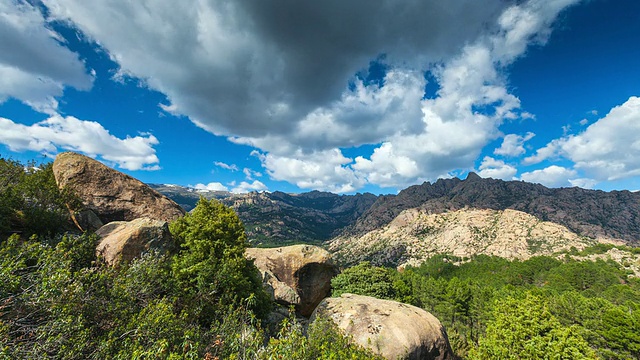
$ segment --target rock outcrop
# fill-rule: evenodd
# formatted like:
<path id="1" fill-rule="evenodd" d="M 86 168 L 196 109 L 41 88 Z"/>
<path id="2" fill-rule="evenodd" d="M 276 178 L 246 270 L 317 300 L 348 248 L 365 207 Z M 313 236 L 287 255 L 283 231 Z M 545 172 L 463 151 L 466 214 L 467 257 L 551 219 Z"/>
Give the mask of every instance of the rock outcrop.
<path id="1" fill-rule="evenodd" d="M 105 225 L 96 231 L 96 234 L 102 238 L 96 249 L 97 254 L 102 257 L 107 264 L 111 266 L 115 266 L 122 262 L 129 262 L 145 253 L 152 251 L 166 252 L 172 250 L 174 246 L 174 242 L 168 228 L 168 222 L 146 218 L 140 218 L 130 221 L 116 221 Z"/>
<path id="2" fill-rule="evenodd" d="M 315 246 L 303 245 L 295 245 L 278 248 L 249 248 L 246 252 L 246 257 L 253 260 L 262 275 L 265 287 L 273 296 L 275 301 L 283 305 L 294 305 L 298 313 L 304 316 L 310 316 L 316 307 L 331 291 L 331 279 L 339 272 L 330 255 L 327 251 Z"/>
<path id="3" fill-rule="evenodd" d="M 339 298 L 327 298 L 320 303 L 312 317 L 324 316 L 330 319 L 358 344 L 375 352 L 388 359 L 436 360 L 455 359 L 445 329 L 437 318 L 424 310 L 417 307 L 389 300 L 382 300 L 371 297 L 351 294 L 344 294 Z"/>
<path id="4" fill-rule="evenodd" d="M 86 156 L 70 152 L 58 154 L 53 164 L 54 175 L 59 188 L 66 188 L 79 197 L 85 208 L 94 212 L 104 224 L 114 221 L 128 221 L 143 217 L 166 221 L 171 221 L 183 215 L 184 210 L 174 202 L 138 180 L 108 167 L 101 163 Z"/>
<path id="5" fill-rule="evenodd" d="M 364 260 L 371 261 L 374 265 L 399 266 L 409 265 L 416 266 L 432 256 L 439 254 L 451 254 L 458 257 L 467 258 L 480 254 L 497 256 L 509 259 L 525 260 L 533 256 L 543 255 L 550 256 L 557 252 L 568 251 L 573 247 L 580 250 L 601 242 L 610 242 L 614 240 L 605 238 L 593 239 L 581 236 L 558 224 L 540 220 L 526 213 L 514 210 L 465 209 L 437 214 L 431 214 L 421 208 L 404 210 L 389 224 L 379 229 L 371 231 L 361 236 L 339 237 L 330 242 L 329 249 L 341 264 L 355 264 Z M 392 251 L 398 248 L 402 251 Z"/>

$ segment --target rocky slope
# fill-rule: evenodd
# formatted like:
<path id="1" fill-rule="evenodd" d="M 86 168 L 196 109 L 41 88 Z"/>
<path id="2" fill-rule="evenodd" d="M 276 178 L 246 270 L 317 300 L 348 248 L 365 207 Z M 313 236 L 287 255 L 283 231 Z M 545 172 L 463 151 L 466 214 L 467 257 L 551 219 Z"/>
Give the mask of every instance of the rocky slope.
<path id="1" fill-rule="evenodd" d="M 541 185 L 517 181 L 507 181 L 491 179 L 483 179 L 471 172 L 466 179 L 441 179 L 433 184 L 428 182 L 407 188 L 395 196 L 381 196 L 353 225 L 344 231 L 351 235 L 361 235 L 388 224 L 405 209 L 419 208 L 429 213 L 441 213 L 467 208 L 502 210 L 511 209 L 524 212 L 544 221 L 549 221 L 565 226 L 572 231 L 591 238 L 606 237 L 622 239 L 631 244 L 638 244 L 640 237 L 640 194 L 627 191 L 616 191 L 608 192 L 576 188 L 548 188 Z"/>
<path id="2" fill-rule="evenodd" d="M 224 192 L 201 191 L 172 185 L 150 184 L 153 188 L 175 201 L 187 210 L 193 209 L 200 196 L 210 199 L 215 198 L 234 209 L 245 225 L 250 242 L 255 245 L 284 245 L 296 243 L 321 243 L 337 235 L 342 229 L 352 224 L 376 201 L 377 197 L 370 193 L 351 195 L 338 195 L 326 192 L 315 191 L 299 194 L 289 194 L 277 191 L 272 193 L 262 192 L 253 192 L 245 194 L 235 194 Z"/>
<path id="3" fill-rule="evenodd" d="M 417 265 L 433 255 L 446 253 L 463 258 L 468 258 L 478 254 L 493 255 L 509 259 L 527 259 L 535 255 L 551 255 L 555 253 L 569 251 L 572 247 L 579 250 L 600 242 L 616 242 L 612 239 L 601 237 L 597 239 L 581 236 L 558 224 L 540 220 L 523 212 L 514 210 L 466 209 L 436 214 L 430 213 L 423 209 L 416 208 L 403 211 L 390 224 L 362 235 L 341 236 L 334 239 L 329 243 L 329 249 L 343 265 L 352 264 L 367 260 L 377 265 L 403 266 L 408 265 Z"/>
<path id="4" fill-rule="evenodd" d="M 432 184 L 428 182 L 407 188 L 396 195 L 375 196 L 371 194 L 339 195 L 315 191 L 296 195 L 279 192 L 265 193 L 233 194 L 218 192 L 198 192 L 194 190 L 183 190 L 179 194 L 176 187 L 169 189 L 155 188 L 182 205 L 187 197 L 195 204 L 200 195 L 210 198 L 215 197 L 234 208 L 247 227 L 249 239 L 256 245 L 283 245 L 295 243 L 320 243 L 336 237 L 338 243 L 350 239 L 356 241 L 370 232 L 384 228 L 405 210 L 415 209 L 425 214 L 444 214 L 463 209 L 514 210 L 530 215 L 538 221 L 545 221 L 561 225 L 571 232 L 592 239 L 619 239 L 630 245 L 638 245 L 640 241 L 640 194 L 627 191 L 616 191 L 608 192 L 575 188 L 563 188 L 551 189 L 538 184 L 490 179 L 483 179 L 471 172 L 466 179 L 441 179 Z M 397 242 L 380 251 L 390 258 L 399 259 L 406 246 Z"/>

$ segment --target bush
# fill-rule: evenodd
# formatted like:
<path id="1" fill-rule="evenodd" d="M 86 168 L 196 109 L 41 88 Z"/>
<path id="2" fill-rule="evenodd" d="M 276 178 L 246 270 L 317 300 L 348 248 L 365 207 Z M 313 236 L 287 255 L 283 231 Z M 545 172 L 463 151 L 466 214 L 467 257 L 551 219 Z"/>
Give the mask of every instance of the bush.
<path id="1" fill-rule="evenodd" d="M 333 289 L 332 296 L 337 297 L 344 293 L 351 293 L 361 295 L 370 296 L 382 299 L 394 299 L 397 294 L 393 285 L 393 279 L 389 270 L 381 267 L 372 266 L 369 262 L 363 262 L 355 266 L 347 269 L 337 276 L 333 278 L 331 282 Z"/>
<path id="2" fill-rule="evenodd" d="M 78 203 L 76 199 L 70 194 L 59 191 L 53 174 L 52 163 L 41 164 L 37 166 L 33 161 L 25 165 L 19 162 L 5 159 L 0 157 L 0 240 L 5 235 L 14 232 L 21 233 L 25 238 L 35 234 L 42 237 L 46 236 L 51 237 L 63 231 L 67 225 L 68 211 L 65 203 Z"/>
<path id="3" fill-rule="evenodd" d="M 264 292 L 257 268 L 243 256 L 248 244 L 242 223 L 233 210 L 214 200 L 208 200 L 201 198 L 194 210 L 170 224 L 170 230 L 180 248 L 179 252 L 173 259 L 172 269 L 180 293 L 188 299 L 189 306 L 183 309 L 196 317 L 201 324 L 206 326 L 229 305 L 239 306 L 244 305 L 261 317 L 268 313 L 270 302 L 268 295 Z"/>

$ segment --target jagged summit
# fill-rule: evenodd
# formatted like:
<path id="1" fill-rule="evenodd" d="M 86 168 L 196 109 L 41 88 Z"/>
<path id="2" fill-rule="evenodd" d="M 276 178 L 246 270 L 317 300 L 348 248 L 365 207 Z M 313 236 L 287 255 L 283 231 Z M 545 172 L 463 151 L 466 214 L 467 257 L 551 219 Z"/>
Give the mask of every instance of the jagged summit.
<path id="1" fill-rule="evenodd" d="M 482 179 L 479 175 L 474 172 L 469 172 L 465 181 L 470 182 L 479 181 L 477 180 L 482 180 Z"/>
<path id="2" fill-rule="evenodd" d="M 204 197 L 214 197 L 233 207 L 245 224 L 250 238 L 253 242 L 271 241 L 277 244 L 308 242 L 319 243 L 340 235 L 347 236 L 361 236 L 373 230 L 380 229 L 393 221 L 402 211 L 415 208 L 434 215 L 464 209 L 517 210 L 541 220 L 557 223 L 582 236 L 593 238 L 603 237 L 621 239 L 630 244 L 639 244 L 640 235 L 640 194 L 627 191 L 616 191 L 608 192 L 576 188 L 548 188 L 542 185 L 518 181 L 506 181 L 482 177 L 470 171 L 465 180 L 457 178 L 439 179 L 433 183 L 427 182 L 409 187 L 394 195 L 374 195 L 369 193 L 352 195 L 338 195 L 326 192 L 315 191 L 293 195 L 282 192 L 241 194 L 219 193 L 206 193 Z M 155 188 L 188 209 L 194 206 L 201 194 L 185 191 L 181 192 L 175 187 Z"/>

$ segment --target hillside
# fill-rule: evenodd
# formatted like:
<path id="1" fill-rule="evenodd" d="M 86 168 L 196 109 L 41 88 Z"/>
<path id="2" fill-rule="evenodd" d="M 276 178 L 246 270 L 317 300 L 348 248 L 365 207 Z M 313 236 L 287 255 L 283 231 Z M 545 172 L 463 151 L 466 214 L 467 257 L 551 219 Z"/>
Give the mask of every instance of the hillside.
<path id="1" fill-rule="evenodd" d="M 630 244 L 637 244 L 640 239 L 640 194 L 627 191 L 616 191 L 608 192 L 578 188 L 548 188 L 541 185 L 517 181 L 506 181 L 480 177 L 472 172 L 466 179 L 441 179 L 433 184 L 428 182 L 407 188 L 395 196 L 382 196 L 349 228 L 345 232 L 352 235 L 361 235 L 390 223 L 398 215 L 405 209 L 419 208 L 429 213 L 442 213 L 467 208 L 500 210 L 513 209 L 529 214 L 543 221 L 555 222 L 578 234 L 592 238 L 605 237 L 621 239 Z"/>
<path id="2" fill-rule="evenodd" d="M 67 154 L 36 171 L 0 158 L 4 191 L 0 192 L 0 208 L 6 216 L 0 246 L 0 311 L 0 359 L 67 358 L 99 359 L 141 357 L 158 358 L 233 358 L 240 351 L 254 358 L 319 359 L 375 359 L 374 351 L 390 359 L 426 352 L 443 355 L 434 359 L 472 359 L 507 358 L 509 354 L 528 354 L 527 358 L 549 358 L 570 354 L 567 358 L 637 359 L 639 355 L 640 248 L 601 243 L 609 238 L 592 239 L 520 211 L 466 208 L 436 213 L 417 207 L 401 211 L 390 223 L 362 235 L 341 235 L 328 243 L 334 254 L 313 246 L 246 250 L 244 227 L 235 213 L 221 203 L 203 201 L 186 217 L 175 203 L 166 208 L 158 199 L 167 200 L 132 177 L 125 177 L 87 157 Z M 283 214 L 323 214 L 335 224 L 354 221 L 377 199 L 374 195 L 344 196 L 315 192 L 300 195 L 256 193 L 225 197 L 246 215 L 254 214 L 256 222 L 278 221 Z M 109 222 L 94 232 L 71 232 L 67 211 L 71 204 L 81 205 L 99 220 L 119 213 L 124 219 Z M 138 225 L 148 216 L 173 218 L 171 225 L 158 221 L 169 237 Z M 272 311 L 274 304 L 291 304 L 300 314 L 293 316 L 280 306 Z M 337 274 L 336 259 L 347 265 L 366 260 Z M 121 243 L 120 255 L 110 257 L 104 250 Z M 310 323 L 304 316 L 312 309 L 323 316 Z M 419 329 L 421 340 L 402 343 Z M 402 265 L 402 269 L 382 268 L 375 265 Z M 331 286 L 332 298 L 323 298 Z M 303 218 L 290 219 L 304 226 Z M 65 197 L 66 190 L 78 196 Z"/>
<path id="3" fill-rule="evenodd" d="M 556 253 L 568 251 L 572 248 L 580 250 L 599 242 L 610 242 L 614 240 L 605 238 L 593 239 L 578 235 L 565 227 L 552 222 L 542 221 L 523 212 L 514 210 L 464 209 L 445 213 L 433 214 L 421 209 L 416 208 L 403 211 L 390 224 L 360 236 L 339 236 L 328 243 L 329 250 L 344 264 L 352 265 L 365 260 L 371 261 L 374 265 L 401 266 L 411 265 L 416 266 L 432 256 L 440 254 L 449 254 L 462 258 L 469 258 L 479 255 L 497 256 L 507 259 L 526 260 L 533 256 L 550 256 Z"/>
<path id="4" fill-rule="evenodd" d="M 245 194 L 234 194 L 227 192 L 202 191 L 173 185 L 165 185 L 151 184 L 153 188 L 175 201 L 188 211 L 193 208 L 201 196 L 210 199 L 214 198 L 233 208 L 245 225 L 248 238 L 252 244 L 268 246 L 298 243 L 321 243 L 332 238 L 347 226 L 352 224 L 376 201 L 377 197 L 370 193 L 351 195 L 338 195 L 326 192 L 315 191 L 299 194 L 289 194 L 277 191 L 272 193 L 264 192 L 253 192 Z"/>
<path id="5" fill-rule="evenodd" d="M 341 195 L 315 191 L 301 194 L 287 194 L 282 192 L 237 194 L 200 191 L 174 186 L 153 186 L 159 191 L 183 206 L 187 211 L 194 206 L 200 196 L 218 199 L 235 210 L 246 226 L 251 243 L 265 245 L 299 243 L 320 243 L 337 237 L 356 239 L 370 232 L 384 228 L 405 210 L 417 209 L 427 214 L 441 214 L 463 209 L 516 210 L 530 215 L 539 220 L 555 223 L 578 235 L 594 239 L 602 238 L 623 240 L 628 245 L 638 245 L 640 237 L 640 193 L 625 191 L 608 192 L 576 188 L 548 188 L 544 186 L 520 181 L 506 181 L 480 177 L 471 172 L 465 180 L 454 178 L 408 187 L 397 194 L 376 196 L 371 194 Z M 400 247 L 389 251 L 400 251 Z"/>

